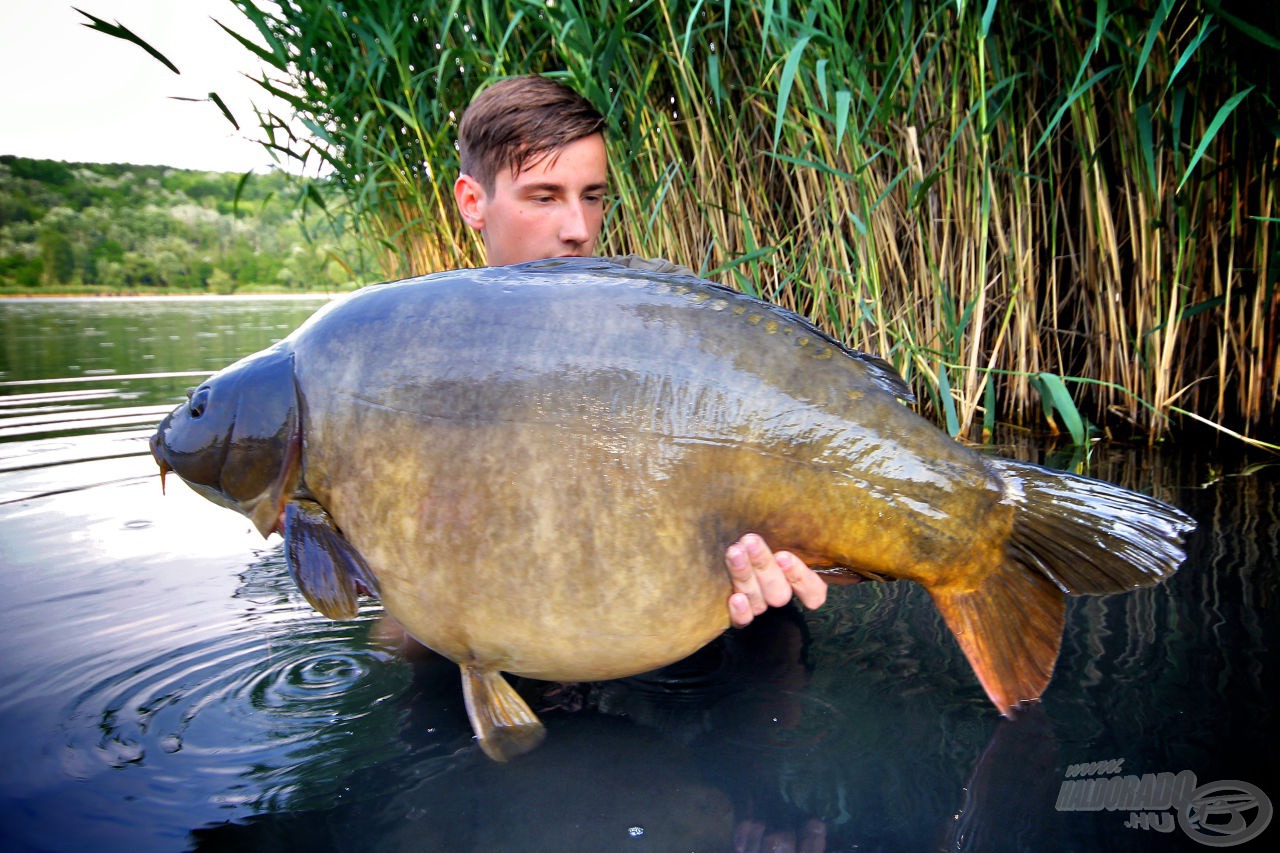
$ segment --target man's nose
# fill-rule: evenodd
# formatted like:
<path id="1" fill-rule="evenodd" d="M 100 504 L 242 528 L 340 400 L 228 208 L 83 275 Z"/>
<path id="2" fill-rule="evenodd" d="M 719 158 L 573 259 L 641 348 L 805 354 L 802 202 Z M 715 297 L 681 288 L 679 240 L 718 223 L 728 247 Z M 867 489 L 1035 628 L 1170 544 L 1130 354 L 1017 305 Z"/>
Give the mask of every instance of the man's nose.
<path id="1" fill-rule="evenodd" d="M 574 243 L 586 243 L 590 236 L 585 211 L 582 203 L 577 200 L 572 200 L 566 206 L 560 229 L 560 237 L 562 241 Z"/>

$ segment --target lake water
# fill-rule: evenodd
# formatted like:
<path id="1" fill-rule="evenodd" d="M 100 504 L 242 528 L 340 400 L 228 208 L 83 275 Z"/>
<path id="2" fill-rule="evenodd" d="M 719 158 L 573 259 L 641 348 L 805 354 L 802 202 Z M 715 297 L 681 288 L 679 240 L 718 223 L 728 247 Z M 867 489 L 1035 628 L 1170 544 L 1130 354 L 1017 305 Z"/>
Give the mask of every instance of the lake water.
<path id="1" fill-rule="evenodd" d="M 145 443 L 158 421 L 202 376 L 283 336 L 320 305 L 317 300 L 11 300 L 0 303 L 0 708 L 0 848 L 7 850 L 698 850 L 768 849 L 835 850 L 1194 850 L 1231 836 L 1233 813 L 1255 832 L 1280 789 L 1275 742 L 1280 599 L 1280 467 L 1230 447 L 1096 448 L 1086 461 L 1049 455 L 1047 461 L 1157 495 L 1186 509 L 1199 521 L 1184 568 L 1166 584 L 1118 597 L 1072 599 L 1055 677 L 1040 706 L 1010 722 L 997 717 L 923 590 L 905 583 L 840 587 L 818 613 L 784 610 L 663 673 L 567 691 L 524 680 L 517 686 L 543 713 L 550 734 L 541 749 L 506 765 L 492 763 L 474 745 L 454 665 L 422 652 L 402 655 L 371 603 L 353 623 L 332 623 L 308 607 L 287 577 L 279 539 L 263 540 L 243 518 L 200 499 L 173 477 L 164 497 Z M 1148 802 L 1165 782 L 1220 799 L 1209 830 L 1183 829 L 1172 807 Z M 1146 775 L 1146 789 L 1107 806 L 1103 779 Z M 1243 783 L 1254 805 L 1223 803 L 1220 782 Z M 1023 442 L 1004 453 L 1044 461 L 1045 449 Z M 1112 762 L 1068 779 L 1076 765 Z"/>

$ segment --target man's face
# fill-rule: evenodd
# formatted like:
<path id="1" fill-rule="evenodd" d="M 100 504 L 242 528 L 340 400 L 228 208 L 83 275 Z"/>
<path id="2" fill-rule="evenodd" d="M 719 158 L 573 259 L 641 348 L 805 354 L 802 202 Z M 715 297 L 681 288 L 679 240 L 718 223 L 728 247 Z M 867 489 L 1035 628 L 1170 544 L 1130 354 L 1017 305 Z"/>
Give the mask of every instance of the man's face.
<path id="1" fill-rule="evenodd" d="M 496 176 L 493 193 L 487 193 L 468 175 L 461 176 L 454 188 L 459 209 L 468 225 L 480 229 L 490 265 L 504 265 L 556 257 L 592 255 L 602 227 L 607 173 L 607 163 L 603 137 L 597 134 L 577 140 L 531 164 L 514 176 L 505 168 Z"/>

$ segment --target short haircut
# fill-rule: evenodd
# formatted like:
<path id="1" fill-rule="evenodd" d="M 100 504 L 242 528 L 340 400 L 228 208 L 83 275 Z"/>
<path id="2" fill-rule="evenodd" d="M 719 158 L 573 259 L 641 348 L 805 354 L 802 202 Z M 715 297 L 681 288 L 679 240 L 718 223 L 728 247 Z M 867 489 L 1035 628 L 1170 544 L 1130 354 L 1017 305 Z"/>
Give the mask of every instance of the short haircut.
<path id="1" fill-rule="evenodd" d="M 471 176 L 489 193 L 493 193 L 497 172 L 510 167 L 513 177 L 529 164 L 582 138 L 604 132 L 605 119 L 587 100 L 571 88 L 550 78 L 535 75 L 505 78 L 478 93 L 464 112 L 458 130 L 461 172 Z"/>

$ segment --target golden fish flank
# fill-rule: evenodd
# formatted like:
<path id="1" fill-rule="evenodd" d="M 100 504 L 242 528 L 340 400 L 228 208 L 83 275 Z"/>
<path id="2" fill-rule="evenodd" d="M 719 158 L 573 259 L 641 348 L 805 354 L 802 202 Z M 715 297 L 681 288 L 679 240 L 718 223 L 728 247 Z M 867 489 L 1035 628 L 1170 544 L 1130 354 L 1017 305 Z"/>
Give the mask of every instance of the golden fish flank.
<path id="1" fill-rule="evenodd" d="M 730 585 L 721 560 L 726 545 L 749 529 L 822 569 L 833 584 L 865 578 L 912 580 L 927 588 L 998 711 L 1038 698 L 1049 681 L 1062 633 L 1065 595 L 1117 592 L 1157 582 L 1177 569 L 1190 520 L 1176 509 L 1114 485 L 986 455 L 961 446 L 904 406 L 911 392 L 887 362 L 843 347 L 794 314 L 697 279 L 637 272 L 586 258 L 441 274 L 365 289 L 317 316 L 271 350 L 232 366 L 202 385 L 199 417 L 182 405 L 162 423 L 151 444 L 158 462 L 211 498 L 252 515 L 262 532 L 283 532 L 291 571 L 307 599 L 329 616 L 350 616 L 361 591 L 371 592 L 420 641 L 460 664 L 472 725 L 485 752 L 502 760 L 537 745 L 542 727 L 500 673 L 578 682 L 634 674 L 683 658 L 725 630 Z"/>

